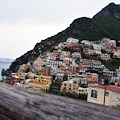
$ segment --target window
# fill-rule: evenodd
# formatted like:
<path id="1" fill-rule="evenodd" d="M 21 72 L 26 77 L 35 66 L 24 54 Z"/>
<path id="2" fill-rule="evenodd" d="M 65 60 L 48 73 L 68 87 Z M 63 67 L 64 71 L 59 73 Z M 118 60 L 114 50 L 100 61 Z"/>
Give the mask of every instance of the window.
<path id="1" fill-rule="evenodd" d="M 46 82 L 46 80 L 42 80 L 42 82 Z"/>
<path id="2" fill-rule="evenodd" d="M 96 99 L 98 99 L 98 90 L 95 89 L 91 89 L 91 93 L 90 97 Z"/>
<path id="3" fill-rule="evenodd" d="M 77 85 L 73 85 L 73 88 L 77 87 L 75 86 Z"/>
<path id="4" fill-rule="evenodd" d="M 106 92 L 106 96 L 109 96 L 109 92 Z"/>

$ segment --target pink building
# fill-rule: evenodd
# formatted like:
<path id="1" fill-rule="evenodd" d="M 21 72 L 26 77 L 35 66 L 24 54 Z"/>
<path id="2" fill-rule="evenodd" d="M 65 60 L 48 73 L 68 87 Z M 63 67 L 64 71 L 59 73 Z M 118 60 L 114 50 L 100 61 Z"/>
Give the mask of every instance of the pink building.
<path id="1" fill-rule="evenodd" d="M 70 60 L 70 58 L 64 58 L 63 61 L 64 63 L 69 64 Z"/>
<path id="2" fill-rule="evenodd" d="M 16 74 L 18 73 L 11 73 L 10 76 L 10 78 L 12 78 L 18 75 Z"/>
<path id="3" fill-rule="evenodd" d="M 56 58 L 56 60 L 59 60 L 61 55 L 61 52 L 57 51 L 53 51 L 53 54 Z"/>
<path id="4" fill-rule="evenodd" d="M 101 68 L 102 63 L 98 60 L 88 59 L 81 59 L 80 61 L 80 65 L 93 68 Z"/>
<path id="5" fill-rule="evenodd" d="M 42 64 L 44 60 L 43 60 L 40 58 L 39 58 L 35 60 L 34 63 L 34 69 L 38 71 L 41 70 L 42 70 Z"/>
<path id="6" fill-rule="evenodd" d="M 86 66 L 78 66 L 76 69 L 76 71 L 80 73 L 81 74 L 85 74 L 87 69 Z"/>
<path id="7" fill-rule="evenodd" d="M 96 52 L 96 51 L 88 48 L 84 48 L 83 51 L 83 53 L 89 55 L 87 54 L 91 55 L 89 54 L 95 54 Z"/>
<path id="8" fill-rule="evenodd" d="M 73 49 L 78 49 L 79 48 L 78 44 L 72 43 L 68 45 L 68 48 Z"/>
<path id="9" fill-rule="evenodd" d="M 47 55 L 49 60 L 59 60 L 61 55 L 61 52 L 57 51 L 53 51 L 52 53 L 48 52 Z"/>
<path id="10" fill-rule="evenodd" d="M 111 52 L 116 50 L 116 47 L 113 45 L 105 45 L 105 49 L 107 52 Z"/>
<path id="11" fill-rule="evenodd" d="M 98 82 L 98 74 L 94 73 L 86 73 L 86 79 L 87 83 L 91 83 Z"/>
<path id="12" fill-rule="evenodd" d="M 83 53 L 88 55 L 89 53 L 89 49 L 88 48 L 84 48 L 83 51 Z"/>
<path id="13" fill-rule="evenodd" d="M 64 92 L 75 93 L 77 92 L 78 84 L 76 81 L 72 80 L 70 80 L 66 81 L 62 82 L 62 83 L 61 87 L 60 92 Z"/>
<path id="14" fill-rule="evenodd" d="M 10 77 L 9 83 L 14 84 L 19 82 L 19 76 L 18 78 L 17 73 L 12 73 L 11 72 Z"/>

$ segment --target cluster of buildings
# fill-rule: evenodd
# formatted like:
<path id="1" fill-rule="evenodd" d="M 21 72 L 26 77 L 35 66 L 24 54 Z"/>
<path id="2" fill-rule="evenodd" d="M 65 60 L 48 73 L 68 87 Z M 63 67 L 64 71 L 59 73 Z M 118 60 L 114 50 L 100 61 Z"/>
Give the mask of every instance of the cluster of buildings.
<path id="1" fill-rule="evenodd" d="M 120 96 L 120 84 L 120 68 L 115 71 L 111 71 L 104 66 L 101 62 L 101 60 L 110 60 L 111 58 L 111 53 L 113 53 L 113 56 L 119 58 L 118 52 L 120 54 L 119 50 L 116 45 L 116 41 L 115 40 L 111 40 L 107 38 L 103 38 L 100 42 L 96 43 L 97 42 L 93 41 L 84 40 L 80 43 L 78 39 L 70 38 L 68 38 L 66 42 L 60 42 L 57 46 L 53 46 L 50 51 L 42 53 L 40 55 L 36 60 L 27 64 L 25 64 L 21 65 L 18 71 L 18 73 L 12 73 L 9 78 L 8 83 L 14 84 L 19 87 L 23 87 L 35 89 L 47 92 L 50 90 L 50 86 L 55 82 L 61 83 L 60 90 L 60 92 L 64 93 L 68 92 L 69 93 L 80 95 L 78 94 L 84 94 L 88 95 L 88 101 L 108 105 L 115 105 L 119 103 L 120 105 L 120 101 L 116 98 Z M 108 86 L 106 87 L 98 84 L 102 84 L 104 78 L 105 79 L 107 78 L 110 82 L 114 83 L 114 86 Z M 88 59 L 83 56 L 87 55 L 90 56 L 92 55 L 97 56 L 95 57 L 99 59 Z M 103 94 L 106 89 L 106 95 Z"/>

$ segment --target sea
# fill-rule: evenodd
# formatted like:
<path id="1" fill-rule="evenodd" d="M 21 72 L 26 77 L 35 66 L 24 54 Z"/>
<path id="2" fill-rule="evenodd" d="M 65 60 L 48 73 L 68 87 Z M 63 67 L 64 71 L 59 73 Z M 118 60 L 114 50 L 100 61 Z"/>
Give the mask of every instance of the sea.
<path id="1" fill-rule="evenodd" d="M 11 64 L 14 60 L 15 59 L 4 58 L 0 58 L 0 80 L 2 80 L 2 78 L 6 78 L 6 76 L 2 76 L 1 73 L 2 69 L 8 69 Z"/>

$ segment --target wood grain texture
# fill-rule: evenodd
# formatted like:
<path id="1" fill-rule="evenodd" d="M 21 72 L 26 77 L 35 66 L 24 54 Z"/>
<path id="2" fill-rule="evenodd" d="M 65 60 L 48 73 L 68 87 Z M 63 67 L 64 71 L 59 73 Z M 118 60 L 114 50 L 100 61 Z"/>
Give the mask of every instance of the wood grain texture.
<path id="1" fill-rule="evenodd" d="M 12 86 L 2 83 L 0 83 L 0 120 L 120 120 L 120 109 L 115 108 L 111 107 L 102 106 L 100 105 L 94 104 L 84 101 L 72 99 L 65 97 L 57 96 L 36 91 L 28 90 L 29 89 L 16 88 Z"/>

